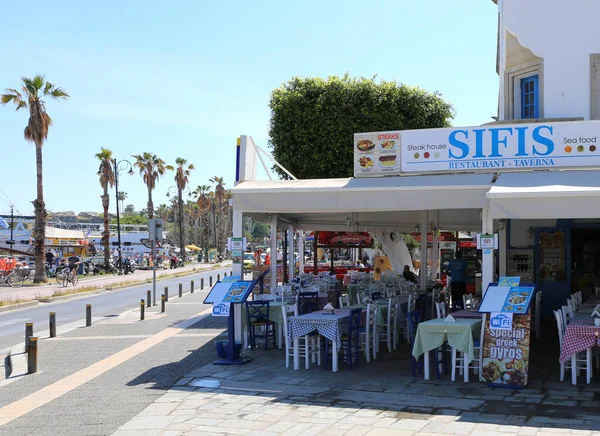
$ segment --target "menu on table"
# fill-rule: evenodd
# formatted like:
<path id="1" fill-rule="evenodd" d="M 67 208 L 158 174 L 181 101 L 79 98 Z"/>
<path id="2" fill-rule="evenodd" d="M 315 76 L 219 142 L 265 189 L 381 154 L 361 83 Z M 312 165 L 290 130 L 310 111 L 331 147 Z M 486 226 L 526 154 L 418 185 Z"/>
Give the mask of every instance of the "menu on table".
<path id="1" fill-rule="evenodd" d="M 401 155 L 400 131 L 387 131 L 389 132 L 359 133 L 354 135 L 354 177 L 363 177 L 387 175 L 397 175 L 401 173 L 400 159 Z"/>

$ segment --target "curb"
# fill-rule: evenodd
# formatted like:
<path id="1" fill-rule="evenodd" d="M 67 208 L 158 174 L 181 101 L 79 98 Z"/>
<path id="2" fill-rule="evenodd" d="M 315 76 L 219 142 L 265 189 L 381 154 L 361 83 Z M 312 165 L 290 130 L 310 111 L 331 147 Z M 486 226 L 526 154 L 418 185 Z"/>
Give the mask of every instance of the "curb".
<path id="1" fill-rule="evenodd" d="M 0 306 L 0 313 L 18 309 L 30 307 L 39 305 L 40 303 L 39 301 L 35 300 L 34 301 L 30 301 L 26 302 L 13 304 L 4 306 Z"/>

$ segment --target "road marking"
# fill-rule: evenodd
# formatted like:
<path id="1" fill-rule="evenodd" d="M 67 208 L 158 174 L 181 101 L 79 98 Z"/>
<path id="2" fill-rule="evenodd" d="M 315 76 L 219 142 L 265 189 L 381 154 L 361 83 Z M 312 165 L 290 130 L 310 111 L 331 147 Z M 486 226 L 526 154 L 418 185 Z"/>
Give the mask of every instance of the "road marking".
<path id="1" fill-rule="evenodd" d="M 175 335 L 210 315 L 212 309 L 206 309 L 194 316 L 147 338 L 120 351 L 75 373 L 37 391 L 21 399 L 0 408 L 0 427 L 50 402 L 75 389 L 121 364 L 133 358 L 156 345 Z"/>
<path id="2" fill-rule="evenodd" d="M 29 318 L 25 319 L 17 319 L 8 321 L 0 322 L 0 327 L 4 327 L 10 325 L 25 322 L 30 321 L 34 318 Z"/>

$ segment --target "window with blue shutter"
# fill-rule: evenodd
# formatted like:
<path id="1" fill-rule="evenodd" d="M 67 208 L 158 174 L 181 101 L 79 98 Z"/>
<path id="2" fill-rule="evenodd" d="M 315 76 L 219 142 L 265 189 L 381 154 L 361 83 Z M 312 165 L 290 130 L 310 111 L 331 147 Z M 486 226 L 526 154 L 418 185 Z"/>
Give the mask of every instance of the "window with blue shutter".
<path id="1" fill-rule="evenodd" d="M 537 74 L 529 77 L 521 79 L 521 119 L 535 118 L 539 118 L 539 79 Z"/>

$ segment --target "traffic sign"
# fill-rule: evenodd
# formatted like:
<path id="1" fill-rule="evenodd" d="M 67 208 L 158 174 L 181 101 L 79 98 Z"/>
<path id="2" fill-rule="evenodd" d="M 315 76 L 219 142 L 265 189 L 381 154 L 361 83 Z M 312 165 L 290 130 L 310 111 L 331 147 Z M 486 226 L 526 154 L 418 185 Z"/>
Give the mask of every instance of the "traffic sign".
<path id="1" fill-rule="evenodd" d="M 143 238 L 139 241 L 147 248 L 152 248 L 152 243 L 151 239 L 147 238 Z"/>

